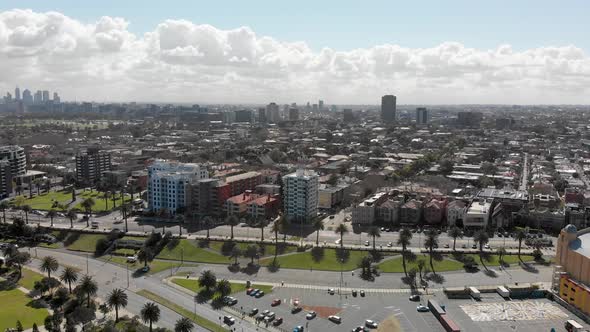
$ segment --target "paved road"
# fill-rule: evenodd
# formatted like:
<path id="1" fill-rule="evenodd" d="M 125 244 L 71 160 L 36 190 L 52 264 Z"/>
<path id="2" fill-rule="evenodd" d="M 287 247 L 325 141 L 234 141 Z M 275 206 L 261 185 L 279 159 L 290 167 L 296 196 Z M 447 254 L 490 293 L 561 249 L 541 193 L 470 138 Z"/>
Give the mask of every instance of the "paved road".
<path id="1" fill-rule="evenodd" d="M 528 153 L 525 153 L 524 157 L 524 161 L 522 169 L 522 177 L 520 186 L 519 190 L 525 191 L 527 190 L 528 178 L 529 168 L 528 157 Z"/>
<path id="2" fill-rule="evenodd" d="M 115 288 L 125 289 L 128 296 L 128 305 L 125 310 L 137 315 L 148 300 L 136 294 L 138 290 L 145 289 L 157 294 L 183 307 L 191 312 L 195 311 L 200 315 L 214 322 L 220 322 L 219 318 L 228 313 L 214 310 L 208 305 L 195 304 L 192 297 L 183 292 L 162 283 L 160 279 L 151 276 L 135 278 L 130 277 L 129 287 L 127 287 L 127 272 L 124 268 L 82 255 L 68 253 L 61 251 L 36 248 L 38 258 L 48 255 L 54 256 L 62 264 L 78 267 L 84 274 L 88 266 L 89 274 L 98 282 L 99 286 L 98 296 L 104 299 Z M 160 304 L 161 318 L 157 325 L 169 329 L 173 329 L 175 323 L 181 316 Z M 248 323 L 239 321 L 238 330 L 252 332 L 261 330 Z M 29 264 L 38 268 L 39 260 L 35 259 Z M 208 331 L 199 327 L 196 331 Z M 36 250 L 31 250 L 33 256 Z"/>

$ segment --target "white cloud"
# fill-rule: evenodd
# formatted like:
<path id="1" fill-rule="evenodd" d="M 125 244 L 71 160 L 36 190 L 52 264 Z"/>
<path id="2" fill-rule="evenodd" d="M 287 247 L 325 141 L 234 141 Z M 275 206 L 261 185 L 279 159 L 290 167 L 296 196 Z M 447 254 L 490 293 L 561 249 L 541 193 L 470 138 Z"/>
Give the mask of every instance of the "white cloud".
<path id="1" fill-rule="evenodd" d="M 395 93 L 401 103 L 590 103 L 590 57 L 575 46 L 550 46 L 516 52 L 510 45 L 500 45 L 495 49 L 484 50 L 471 48 L 456 42 L 447 42 L 427 48 L 413 49 L 393 44 L 377 45 L 371 48 L 337 51 L 327 47 L 315 52 L 304 42 L 284 42 L 271 37 L 259 36 L 249 27 L 221 30 L 209 25 L 180 20 L 166 20 L 141 37 L 128 32 L 128 23 L 124 18 L 104 17 L 93 23 L 85 23 L 56 12 L 38 13 L 27 9 L 0 12 L 0 90 L 12 90 L 17 83 L 21 88 L 58 90 L 66 100 L 129 101 L 210 102 L 224 103 L 305 102 L 321 98 L 331 103 L 378 103 L 382 94 Z"/>

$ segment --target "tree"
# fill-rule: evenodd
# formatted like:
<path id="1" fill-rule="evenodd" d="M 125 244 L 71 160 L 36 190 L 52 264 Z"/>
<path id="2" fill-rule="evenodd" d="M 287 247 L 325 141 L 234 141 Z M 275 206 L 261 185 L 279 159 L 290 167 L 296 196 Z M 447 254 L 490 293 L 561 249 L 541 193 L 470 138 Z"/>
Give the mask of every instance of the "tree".
<path id="1" fill-rule="evenodd" d="M 419 276 L 421 281 L 423 280 L 423 276 L 422 272 L 424 271 L 425 265 L 426 264 L 424 260 L 425 259 L 418 259 L 416 264 L 419 272 Z"/>
<path id="2" fill-rule="evenodd" d="M 323 221 L 319 218 L 316 218 L 313 223 L 312 225 L 314 229 L 316 232 L 316 246 L 320 245 L 319 244 L 319 232 L 320 230 L 324 230 L 324 225 Z"/>
<path id="3" fill-rule="evenodd" d="M 28 215 L 32 210 L 31 206 L 26 204 L 22 206 L 21 209 L 25 214 L 25 219 L 27 225 L 28 223 Z"/>
<path id="4" fill-rule="evenodd" d="M 106 191 L 103 195 L 105 203 L 105 210 L 109 210 L 108 207 L 108 200 L 111 198 L 112 194 L 110 191 Z"/>
<path id="5" fill-rule="evenodd" d="M 185 317 L 183 317 L 176 321 L 174 328 L 174 332 L 190 332 L 194 327 L 194 323 L 189 319 Z"/>
<path id="6" fill-rule="evenodd" d="M 527 235 L 525 231 L 522 229 L 518 229 L 514 235 L 514 239 L 518 241 L 518 257 L 520 261 L 521 259 L 521 252 L 522 242 L 526 239 Z"/>
<path id="7" fill-rule="evenodd" d="M 30 259 L 30 255 L 29 253 L 19 252 L 17 249 L 16 252 L 9 256 L 5 264 L 9 267 L 16 266 L 19 272 L 18 277 L 18 279 L 20 279 L 22 275 L 22 266 L 27 263 Z"/>
<path id="8" fill-rule="evenodd" d="M 33 323 L 32 330 L 32 332 L 39 332 L 39 329 L 36 323 Z"/>
<path id="9" fill-rule="evenodd" d="M 359 264 L 362 270 L 361 275 L 364 279 L 368 279 L 372 277 L 371 270 L 372 261 L 371 257 L 367 255 L 362 258 Z"/>
<path id="10" fill-rule="evenodd" d="M 153 255 L 151 247 L 143 246 L 138 253 L 138 257 L 139 261 L 144 263 L 144 267 L 146 267 L 148 266 L 148 262 L 152 260 L 153 259 Z"/>
<path id="11" fill-rule="evenodd" d="M 141 310 L 140 313 L 141 318 L 144 323 L 149 323 L 149 331 L 152 332 L 153 328 L 152 325 L 153 323 L 158 321 L 160 317 L 160 310 L 158 306 L 154 303 L 152 302 L 147 302 Z"/>
<path id="12" fill-rule="evenodd" d="M 457 250 L 456 249 L 456 239 L 459 238 L 463 238 L 463 233 L 462 231 L 459 227 L 455 226 L 454 226 L 448 231 L 448 235 L 453 238 L 453 251 Z"/>
<path id="13" fill-rule="evenodd" d="M 82 201 L 81 205 L 84 209 L 87 214 L 87 227 L 89 227 L 89 218 L 90 218 L 92 213 L 92 209 L 95 204 L 95 202 L 93 198 L 89 197 Z"/>
<path id="14" fill-rule="evenodd" d="M 211 217 L 209 216 L 205 216 L 202 220 L 202 222 L 204 226 L 206 229 L 206 238 L 209 239 L 210 235 L 210 227 L 213 223 L 213 221 Z"/>
<path id="15" fill-rule="evenodd" d="M 24 196 L 20 196 L 15 197 L 13 201 L 13 205 L 18 209 L 20 209 L 24 204 L 26 200 Z"/>
<path id="16" fill-rule="evenodd" d="M 277 221 L 275 221 L 272 226 L 271 231 L 274 232 L 275 236 L 275 260 L 278 254 L 278 232 L 280 231 L 281 227 L 280 223 Z"/>
<path id="17" fill-rule="evenodd" d="M 402 262 L 405 275 L 408 277 L 408 274 L 406 264 L 406 254 L 407 246 L 409 245 L 413 235 L 411 231 L 407 228 L 405 227 L 400 230 L 399 237 L 397 241 L 397 244 L 402 246 Z"/>
<path id="18" fill-rule="evenodd" d="M 440 172 L 444 175 L 447 175 L 452 173 L 454 164 L 451 160 L 447 159 L 442 159 L 439 164 L 439 168 Z"/>
<path id="19" fill-rule="evenodd" d="M 49 280 L 51 277 L 51 273 L 57 271 L 59 267 L 58 261 L 52 256 L 46 256 L 41 260 L 40 270 L 47 273 Z"/>
<path id="20" fill-rule="evenodd" d="M 261 230 L 261 242 L 265 241 L 264 240 L 264 229 L 266 225 L 266 221 L 264 217 L 260 218 L 258 218 L 259 220 L 259 226 Z"/>
<path id="21" fill-rule="evenodd" d="M 348 229 L 346 225 L 344 224 L 339 224 L 337 228 L 335 229 L 335 233 L 339 233 L 340 235 L 340 246 L 343 247 L 343 235 L 346 233 L 348 233 Z"/>
<path id="22" fill-rule="evenodd" d="M 234 265 L 238 265 L 238 258 L 241 257 L 242 253 L 242 252 L 238 246 L 236 245 L 234 245 L 231 250 L 230 253 L 229 257 L 234 259 Z"/>
<path id="23" fill-rule="evenodd" d="M 115 310 L 115 322 L 118 322 L 118 314 L 119 308 L 123 308 L 127 306 L 128 302 L 128 297 L 124 290 L 120 289 L 116 288 L 118 289 L 113 289 L 107 298 L 107 304 L 110 308 Z"/>
<path id="24" fill-rule="evenodd" d="M 85 275 L 82 279 L 78 287 L 78 288 L 82 295 L 86 295 L 87 299 L 87 307 L 90 308 L 91 300 L 91 296 L 92 298 L 96 294 L 98 290 L 98 286 L 96 282 L 93 280 L 91 276 Z"/>
<path id="25" fill-rule="evenodd" d="M 199 285 L 200 287 L 204 287 L 207 291 L 211 291 L 215 286 L 217 282 L 217 280 L 215 274 L 210 270 L 206 270 L 201 273 L 201 274 L 198 280 Z"/>
<path id="26" fill-rule="evenodd" d="M 182 224 L 184 224 L 184 216 L 181 214 L 176 214 L 175 219 L 179 226 L 179 236 L 182 236 Z"/>
<path id="27" fill-rule="evenodd" d="M 70 221 L 70 225 L 72 229 L 73 227 L 73 221 L 78 218 L 77 213 L 73 210 L 68 210 L 66 214 L 66 216 Z"/>
<path id="28" fill-rule="evenodd" d="M 16 331 L 20 332 L 24 331 L 22 324 L 19 319 L 18 321 L 17 319 L 16 326 Z"/>
<path id="29" fill-rule="evenodd" d="M 128 232 L 128 215 L 131 210 L 130 205 L 128 204 L 125 204 L 121 205 L 121 213 L 125 223 L 125 232 Z"/>
<path id="30" fill-rule="evenodd" d="M 507 253 L 506 249 L 503 246 L 496 251 L 496 255 L 498 256 L 498 260 L 501 266 L 504 264 L 504 257 Z"/>
<path id="31" fill-rule="evenodd" d="M 238 225 L 239 221 L 238 217 L 234 215 L 230 215 L 226 218 L 226 222 L 231 228 L 231 238 L 233 241 L 234 237 L 234 231 L 233 233 L 234 226 Z"/>
<path id="32" fill-rule="evenodd" d="M 372 237 L 373 245 L 373 250 L 376 250 L 376 237 L 380 237 L 380 230 L 378 227 L 374 226 L 368 229 L 368 235 Z"/>
<path id="33" fill-rule="evenodd" d="M 435 229 L 431 229 L 426 232 L 425 236 L 426 236 L 424 243 L 426 247 L 429 251 L 429 262 L 433 273 L 435 273 L 435 270 L 433 264 L 434 248 L 438 246 L 438 233 Z"/>
<path id="34" fill-rule="evenodd" d="M 60 275 L 60 280 L 68 284 L 69 291 L 71 294 L 72 290 L 71 284 L 76 282 L 78 279 L 78 274 L 76 270 L 72 267 L 68 266 L 66 266 L 62 272 L 61 277 Z"/>
<path id="35" fill-rule="evenodd" d="M 481 166 L 482 171 L 484 174 L 488 174 L 493 175 L 497 173 L 498 169 L 493 163 L 488 162 L 484 162 Z"/>
<path id="36" fill-rule="evenodd" d="M 482 264 L 485 268 L 485 265 L 483 261 L 483 246 L 489 242 L 489 236 L 485 230 L 479 230 L 474 234 L 473 238 L 474 242 L 478 243 L 479 245 L 479 252 L 480 260 Z"/>
<path id="37" fill-rule="evenodd" d="M 259 250 L 258 246 L 254 245 L 249 245 L 246 249 L 244 253 L 244 256 L 251 259 L 251 263 L 249 264 L 253 265 L 254 263 L 254 259 L 258 257 L 259 257 Z"/>
<path id="38" fill-rule="evenodd" d="M 228 280 L 224 279 L 223 279 L 218 282 L 216 287 L 217 291 L 221 296 L 222 298 L 231 294 L 231 285 Z"/>
<path id="39" fill-rule="evenodd" d="M 6 211 L 9 207 L 9 205 L 7 201 L 5 200 L 1 201 L 0 202 L 0 210 L 2 211 L 3 215 L 3 221 L 6 225 Z"/>

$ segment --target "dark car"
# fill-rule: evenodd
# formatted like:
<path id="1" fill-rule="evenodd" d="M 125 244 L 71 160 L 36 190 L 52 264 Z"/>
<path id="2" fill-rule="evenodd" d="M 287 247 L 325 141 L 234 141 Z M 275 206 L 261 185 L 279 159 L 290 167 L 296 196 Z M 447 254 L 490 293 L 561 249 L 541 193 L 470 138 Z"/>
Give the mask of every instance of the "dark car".
<path id="1" fill-rule="evenodd" d="M 249 315 L 250 316 L 254 316 L 260 311 L 256 308 L 254 308 L 250 310 Z"/>
<path id="2" fill-rule="evenodd" d="M 232 325 L 235 324 L 235 318 L 226 315 L 226 316 L 223 317 L 223 322 L 228 325 Z"/>
<path id="3" fill-rule="evenodd" d="M 277 317 L 279 318 L 276 318 L 274 322 L 272 324 L 273 326 L 277 326 L 283 323 L 283 318 L 281 317 Z"/>
<path id="4" fill-rule="evenodd" d="M 292 314 L 295 314 L 301 311 L 302 311 L 302 307 L 296 306 L 292 308 L 291 311 Z"/>
<path id="5" fill-rule="evenodd" d="M 415 294 L 413 296 L 412 294 L 409 298 L 410 301 L 420 301 L 420 296 Z"/>

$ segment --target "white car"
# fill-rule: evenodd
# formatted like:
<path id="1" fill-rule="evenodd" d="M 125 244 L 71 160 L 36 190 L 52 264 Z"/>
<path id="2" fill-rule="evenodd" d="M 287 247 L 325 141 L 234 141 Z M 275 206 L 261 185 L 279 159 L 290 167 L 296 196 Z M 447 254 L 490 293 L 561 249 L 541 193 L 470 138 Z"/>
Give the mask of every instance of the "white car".
<path id="1" fill-rule="evenodd" d="M 393 245 L 393 243 L 392 242 L 388 242 L 387 245 L 387 247 L 392 247 Z"/>
<path id="2" fill-rule="evenodd" d="M 315 311 L 311 311 L 307 313 L 306 318 L 308 320 L 314 319 L 316 316 L 317 315 Z"/>
<path id="3" fill-rule="evenodd" d="M 327 318 L 331 321 L 338 324 L 341 323 L 341 318 L 340 316 L 332 315 L 331 315 Z"/>
<path id="4" fill-rule="evenodd" d="M 365 246 L 369 246 L 370 244 L 370 243 L 368 240 L 364 242 L 364 244 Z"/>
<path id="5" fill-rule="evenodd" d="M 378 327 L 378 323 L 372 320 L 366 320 L 365 323 L 366 326 L 370 328 L 376 328 Z"/>

